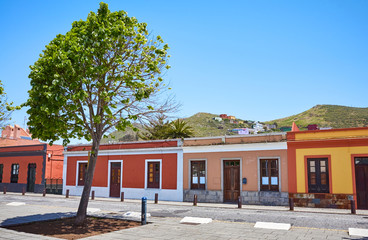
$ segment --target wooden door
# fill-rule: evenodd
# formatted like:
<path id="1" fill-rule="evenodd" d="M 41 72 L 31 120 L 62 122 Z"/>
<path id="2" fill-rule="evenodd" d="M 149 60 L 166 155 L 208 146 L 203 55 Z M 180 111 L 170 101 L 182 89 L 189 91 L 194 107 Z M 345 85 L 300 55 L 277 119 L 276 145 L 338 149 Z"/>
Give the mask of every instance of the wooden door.
<path id="1" fill-rule="evenodd" d="M 357 204 L 357 208 L 360 209 L 368 209 L 368 164 L 364 164 L 360 165 L 358 163 L 355 167 L 356 184 Z"/>
<path id="2" fill-rule="evenodd" d="M 111 167 L 110 182 L 110 197 L 120 197 L 121 181 L 121 164 L 120 162 L 118 163 L 111 163 Z"/>
<path id="3" fill-rule="evenodd" d="M 329 185 L 329 177 L 328 162 L 328 158 L 308 158 L 307 164 L 308 172 L 308 192 L 311 193 L 328 193 L 330 192 Z"/>
<path id="4" fill-rule="evenodd" d="M 160 186 L 160 162 L 148 162 L 148 167 L 147 184 L 147 188 L 159 188 Z"/>
<path id="5" fill-rule="evenodd" d="M 223 165 L 224 173 L 224 202 L 235 202 L 237 201 L 239 196 L 240 196 L 240 161 L 238 160 L 228 160 L 223 162 L 224 166 Z"/>
<path id="6" fill-rule="evenodd" d="M 29 164 L 28 167 L 27 185 L 27 192 L 34 192 L 35 181 L 36 171 L 36 164 Z"/>
<path id="7" fill-rule="evenodd" d="M 3 175 L 3 164 L 0 164 L 0 183 L 2 183 Z"/>

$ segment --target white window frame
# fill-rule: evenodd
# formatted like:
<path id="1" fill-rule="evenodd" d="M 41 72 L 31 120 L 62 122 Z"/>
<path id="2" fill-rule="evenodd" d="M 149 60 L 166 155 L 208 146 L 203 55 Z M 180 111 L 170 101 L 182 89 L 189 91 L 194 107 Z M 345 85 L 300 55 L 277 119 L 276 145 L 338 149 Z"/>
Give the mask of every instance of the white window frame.
<path id="1" fill-rule="evenodd" d="M 145 162 L 145 189 L 148 190 L 152 189 L 153 190 L 158 189 L 162 189 L 162 159 L 146 159 Z M 150 162 L 160 162 L 160 179 L 159 188 L 147 188 L 147 184 L 149 183 L 147 183 L 148 173 L 148 163 Z"/>
<path id="2" fill-rule="evenodd" d="M 76 173 L 76 179 L 75 186 L 79 188 L 83 188 L 84 186 L 81 185 L 81 186 L 78 185 L 79 171 L 79 167 L 80 163 L 87 163 L 87 167 L 88 165 L 88 160 L 77 160 Z"/>
<path id="3" fill-rule="evenodd" d="M 108 186 L 109 198 L 110 196 L 110 189 L 111 173 L 111 163 L 119 163 L 121 164 L 120 173 L 120 193 L 122 192 L 123 178 L 123 160 L 108 160 Z"/>
<path id="4" fill-rule="evenodd" d="M 281 187 L 282 189 L 281 182 L 282 182 L 281 179 L 282 174 L 281 173 L 281 157 L 272 156 L 270 157 L 258 157 L 257 160 L 257 166 L 258 190 L 260 193 L 261 182 L 260 165 L 260 161 L 266 159 L 271 159 L 269 160 L 276 159 L 278 160 L 278 174 L 279 186 L 279 190 L 278 192 L 281 192 Z M 277 192 L 278 191 L 271 191 L 273 192 Z"/>
<path id="5" fill-rule="evenodd" d="M 207 167 L 207 158 L 202 158 L 204 159 L 189 159 L 188 174 L 188 190 L 201 190 L 203 189 L 191 189 L 191 177 L 192 179 L 191 172 L 191 164 L 192 162 L 201 161 L 205 161 L 205 188 L 204 190 L 207 190 L 207 174 L 208 176 Z"/>

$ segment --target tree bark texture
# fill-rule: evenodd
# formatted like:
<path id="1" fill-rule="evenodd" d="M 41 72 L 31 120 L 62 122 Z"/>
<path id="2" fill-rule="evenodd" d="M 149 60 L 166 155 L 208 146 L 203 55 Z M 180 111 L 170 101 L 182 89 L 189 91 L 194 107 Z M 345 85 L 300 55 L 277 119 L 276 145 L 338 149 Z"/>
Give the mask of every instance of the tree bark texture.
<path id="1" fill-rule="evenodd" d="M 93 140 L 92 148 L 89 160 L 87 169 L 87 173 L 85 176 L 85 181 L 83 190 L 75 222 L 76 225 L 82 225 L 84 222 L 86 218 L 87 210 L 92 184 L 95 168 L 97 160 L 99 147 L 100 143 Z"/>

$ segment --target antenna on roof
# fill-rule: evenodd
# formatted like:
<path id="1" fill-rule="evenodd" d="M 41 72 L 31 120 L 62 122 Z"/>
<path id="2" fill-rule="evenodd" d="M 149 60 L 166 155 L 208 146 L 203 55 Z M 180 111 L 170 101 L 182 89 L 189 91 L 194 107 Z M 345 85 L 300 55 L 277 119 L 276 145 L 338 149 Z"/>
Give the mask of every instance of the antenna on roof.
<path id="1" fill-rule="evenodd" d="M 27 120 L 27 116 L 25 116 L 24 119 L 24 123 L 23 127 L 26 131 L 27 127 L 27 123 L 26 125 L 28 118 Z"/>

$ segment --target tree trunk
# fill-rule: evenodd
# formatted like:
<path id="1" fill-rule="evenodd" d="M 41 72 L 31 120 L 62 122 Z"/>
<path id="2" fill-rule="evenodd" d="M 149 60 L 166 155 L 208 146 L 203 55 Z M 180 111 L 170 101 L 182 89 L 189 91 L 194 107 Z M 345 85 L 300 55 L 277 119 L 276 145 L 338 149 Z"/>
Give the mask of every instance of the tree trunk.
<path id="1" fill-rule="evenodd" d="M 75 222 L 76 225 L 82 225 L 86 219 L 87 209 L 92 183 L 96 163 L 99 149 L 100 141 L 97 141 L 93 140 L 91 153 L 90 156 L 87 169 L 87 173 L 85 176 L 85 181 L 83 190 Z"/>

